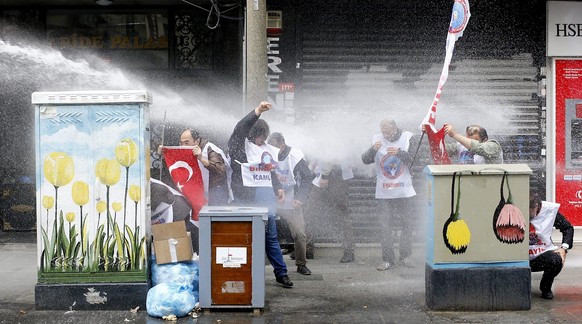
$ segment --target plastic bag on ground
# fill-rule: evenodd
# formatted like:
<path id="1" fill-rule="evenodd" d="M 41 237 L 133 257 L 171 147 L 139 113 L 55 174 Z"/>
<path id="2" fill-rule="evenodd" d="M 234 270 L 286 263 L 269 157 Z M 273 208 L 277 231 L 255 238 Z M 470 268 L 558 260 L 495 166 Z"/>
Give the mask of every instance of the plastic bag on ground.
<path id="1" fill-rule="evenodd" d="M 154 258 L 151 263 L 151 272 L 152 286 L 155 286 L 160 283 L 174 283 L 183 286 L 192 286 L 192 291 L 198 291 L 199 270 L 198 261 L 191 261 L 157 265 Z"/>
<path id="2" fill-rule="evenodd" d="M 196 306 L 197 299 L 189 288 L 175 284 L 169 283 L 160 283 L 149 290 L 147 295 L 146 304 L 147 312 L 150 316 L 161 317 L 174 314 L 177 317 L 182 317 L 187 315 Z"/>
<path id="3" fill-rule="evenodd" d="M 155 257 L 150 260 L 152 288 L 148 292 L 146 302 L 147 311 L 150 316 L 159 317 L 174 315 L 178 317 L 186 316 L 195 306 L 199 298 L 199 268 L 197 260 L 159 265 L 156 264 Z"/>

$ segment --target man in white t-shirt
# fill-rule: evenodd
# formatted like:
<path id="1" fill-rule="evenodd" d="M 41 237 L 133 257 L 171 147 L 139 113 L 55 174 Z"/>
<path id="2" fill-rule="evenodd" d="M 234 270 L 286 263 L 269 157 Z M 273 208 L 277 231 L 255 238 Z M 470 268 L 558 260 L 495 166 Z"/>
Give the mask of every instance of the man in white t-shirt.
<path id="1" fill-rule="evenodd" d="M 380 271 L 391 269 L 395 265 L 394 236 L 397 236 L 396 224 L 400 224 L 401 233 L 398 247 L 399 253 L 399 264 L 408 267 L 412 266 L 409 257 L 412 253 L 412 220 L 409 214 L 411 209 L 412 200 L 416 193 L 412 184 L 412 178 L 409 166 L 411 162 L 411 155 L 409 151 L 412 133 L 398 128 L 395 121 L 389 118 L 385 118 L 380 123 L 381 133 L 373 135 L 371 146 L 367 151 L 362 154 L 362 160 L 364 164 L 375 164 L 376 172 L 376 188 L 375 195 L 378 205 L 378 216 L 382 225 L 382 263 L 376 268 Z"/>

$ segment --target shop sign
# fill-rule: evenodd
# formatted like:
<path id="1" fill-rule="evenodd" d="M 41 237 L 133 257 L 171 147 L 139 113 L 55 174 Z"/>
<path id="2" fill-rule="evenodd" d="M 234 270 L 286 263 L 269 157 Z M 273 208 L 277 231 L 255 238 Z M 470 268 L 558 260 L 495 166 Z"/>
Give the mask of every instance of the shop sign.
<path id="1" fill-rule="evenodd" d="M 290 82 L 286 82 L 284 83 L 280 83 L 278 87 L 280 92 L 282 93 L 293 92 L 295 91 L 295 87 L 294 83 Z"/>
<path id="2" fill-rule="evenodd" d="M 65 36 L 50 38 L 49 40 L 52 47 L 62 49 L 143 49 L 164 49 L 168 48 L 168 39 L 164 36 L 157 37 L 157 40 L 152 37 L 145 39 L 138 36 L 131 37 L 119 35 L 115 35 L 111 37 L 110 41 L 105 41 L 103 36 L 80 36 L 74 33 L 69 36 Z"/>
<path id="3" fill-rule="evenodd" d="M 279 43 L 280 39 L 277 37 L 268 37 L 267 42 L 268 74 L 268 92 L 278 92 L 279 80 L 280 76 L 283 72 L 279 66 L 283 62 L 280 56 L 279 47 Z"/>
<path id="4" fill-rule="evenodd" d="M 546 26 L 547 48 L 547 54 L 549 57 L 582 56 L 582 2 L 566 1 L 547 1 L 547 22 Z"/>

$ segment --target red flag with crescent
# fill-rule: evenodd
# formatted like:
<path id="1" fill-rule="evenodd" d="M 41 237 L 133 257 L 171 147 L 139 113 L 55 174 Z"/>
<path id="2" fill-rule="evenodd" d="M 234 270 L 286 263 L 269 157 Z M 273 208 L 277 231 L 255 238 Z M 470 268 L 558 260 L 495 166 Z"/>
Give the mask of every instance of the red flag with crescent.
<path id="1" fill-rule="evenodd" d="M 192 152 L 193 147 L 183 146 L 166 146 L 162 148 L 165 162 L 174 183 L 186 198 L 192 208 L 192 221 L 197 223 L 199 219 L 199 211 L 206 203 L 204 192 L 204 186 L 201 172 L 198 161 Z"/>
<path id="2" fill-rule="evenodd" d="M 433 160 L 435 164 L 439 165 L 444 164 L 451 164 L 450 159 L 446 151 L 445 142 L 445 138 L 444 127 L 439 130 L 440 131 L 435 132 L 432 127 L 426 127 L 426 133 L 428 137 L 430 146 L 431 155 Z"/>

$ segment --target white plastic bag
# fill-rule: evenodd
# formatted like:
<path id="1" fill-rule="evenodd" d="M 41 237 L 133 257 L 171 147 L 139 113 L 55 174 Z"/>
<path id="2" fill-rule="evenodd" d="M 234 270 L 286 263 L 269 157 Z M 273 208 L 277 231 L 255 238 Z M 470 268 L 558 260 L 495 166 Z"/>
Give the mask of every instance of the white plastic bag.
<path id="1" fill-rule="evenodd" d="M 199 297 L 199 270 L 198 261 L 195 260 L 191 261 L 157 265 L 154 257 L 150 260 L 151 270 L 152 287 L 148 292 L 146 302 L 147 311 L 150 316 L 159 317 L 174 315 L 178 317 L 186 316 L 195 306 Z"/>
<path id="2" fill-rule="evenodd" d="M 150 316 L 159 317 L 170 315 L 174 315 L 177 317 L 181 317 L 185 316 L 194 309 L 197 301 L 191 289 L 176 284 L 168 283 L 160 283 L 149 290 L 147 295 L 146 304 L 147 312 Z"/>

